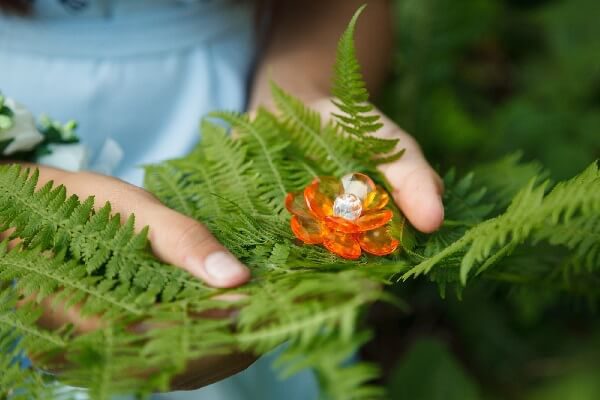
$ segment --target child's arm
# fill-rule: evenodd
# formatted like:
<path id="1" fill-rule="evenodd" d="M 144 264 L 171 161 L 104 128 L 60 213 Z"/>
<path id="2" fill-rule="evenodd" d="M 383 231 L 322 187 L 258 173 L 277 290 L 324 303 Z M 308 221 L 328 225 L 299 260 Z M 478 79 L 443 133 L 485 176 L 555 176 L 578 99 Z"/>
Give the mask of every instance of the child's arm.
<path id="1" fill-rule="evenodd" d="M 260 104 L 271 106 L 269 80 L 274 80 L 284 88 L 303 100 L 322 113 L 328 115 L 332 108 L 329 97 L 332 67 L 335 59 L 337 40 L 352 15 L 366 0 L 282 0 L 275 2 L 272 12 L 273 21 L 266 45 L 255 78 L 249 106 L 254 109 Z M 444 212 L 441 200 L 442 186 L 441 180 L 426 161 L 416 141 L 383 115 L 384 126 L 379 133 L 382 137 L 400 137 L 400 146 L 407 151 L 400 160 L 386 165 L 381 168 L 395 189 L 393 197 L 414 226 L 423 232 L 431 232 L 441 225 Z M 391 6 L 388 0 L 370 0 L 357 25 L 356 40 L 358 55 L 369 90 L 374 94 L 384 81 L 392 52 L 392 37 Z"/>

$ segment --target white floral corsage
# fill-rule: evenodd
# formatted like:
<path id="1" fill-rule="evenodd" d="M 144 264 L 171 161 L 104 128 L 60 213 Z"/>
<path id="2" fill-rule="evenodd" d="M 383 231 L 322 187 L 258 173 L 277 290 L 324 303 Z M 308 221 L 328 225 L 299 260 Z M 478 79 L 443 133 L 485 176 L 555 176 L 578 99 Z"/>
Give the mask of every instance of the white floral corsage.
<path id="1" fill-rule="evenodd" d="M 22 105 L 9 98 L 0 95 L 0 158 L 33 162 L 51 158 L 51 154 L 58 151 L 64 153 L 66 148 L 71 155 L 81 160 L 73 164 L 80 164 L 83 160 L 84 155 L 78 156 L 79 151 L 81 146 L 77 145 L 79 140 L 75 132 L 77 125 L 75 121 L 70 121 L 65 124 L 61 124 L 42 115 L 38 124 L 29 110 Z M 73 165 L 74 169 L 78 169 L 79 165 Z"/>

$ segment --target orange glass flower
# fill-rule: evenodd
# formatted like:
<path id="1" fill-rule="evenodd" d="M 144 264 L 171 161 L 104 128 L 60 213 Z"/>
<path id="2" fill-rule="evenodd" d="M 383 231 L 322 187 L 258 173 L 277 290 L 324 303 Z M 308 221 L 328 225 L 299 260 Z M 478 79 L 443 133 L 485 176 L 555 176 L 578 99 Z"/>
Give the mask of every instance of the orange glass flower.
<path id="1" fill-rule="evenodd" d="M 332 177 L 318 177 L 301 192 L 289 193 L 285 200 L 285 206 L 292 215 L 291 228 L 296 237 L 307 244 L 321 244 L 330 251 L 344 258 L 353 259 L 360 257 L 362 251 L 381 256 L 395 252 L 400 242 L 391 236 L 387 225 L 393 216 L 393 212 L 385 208 L 389 200 L 388 194 L 382 187 L 378 186 L 366 175 L 359 173 L 351 173 L 339 179 Z"/>

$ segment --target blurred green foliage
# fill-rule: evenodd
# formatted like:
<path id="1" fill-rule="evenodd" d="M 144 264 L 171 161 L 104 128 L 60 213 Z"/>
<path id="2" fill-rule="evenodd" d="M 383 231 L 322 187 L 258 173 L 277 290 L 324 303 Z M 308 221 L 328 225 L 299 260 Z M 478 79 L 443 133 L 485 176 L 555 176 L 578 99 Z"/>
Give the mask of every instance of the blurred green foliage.
<path id="1" fill-rule="evenodd" d="M 600 156 L 600 2 L 593 0 L 396 0 L 395 7 L 397 38 L 393 76 L 380 99 L 380 107 L 418 140 L 430 161 L 442 171 L 456 165 L 462 172 L 473 170 L 475 183 L 484 176 L 490 190 L 491 175 L 501 182 L 514 182 L 515 190 L 544 167 L 551 179 L 563 179 L 574 175 Z M 390 396 L 394 399 L 458 399 L 591 400 L 600 399 L 600 325 L 595 303 L 582 298 L 566 297 L 538 286 L 485 282 L 468 287 L 458 296 L 448 293 L 441 299 L 437 288 L 427 282 L 417 282 L 397 289 L 398 293 L 411 304 L 412 311 L 409 315 L 374 309 L 369 318 L 379 334 L 365 350 L 366 357 L 378 360 L 385 367 Z M 508 272 L 513 268 L 531 268 L 532 252 L 540 266 L 548 260 L 566 256 L 541 245 L 527 249 L 528 255 L 515 253 L 506 262 Z M 515 154 L 492 166 L 482 164 L 517 151 L 523 160 L 540 162 L 526 165 L 519 171 L 514 168 Z"/>
<path id="2" fill-rule="evenodd" d="M 566 178 L 574 175 L 600 155 L 600 14 L 600 3 L 596 0 L 530 0 L 526 1 L 512 0 L 397 0 L 396 7 L 397 42 L 393 78 L 382 98 L 382 108 L 407 130 L 416 136 L 431 160 L 441 166 L 468 166 L 517 150 L 522 150 L 527 159 L 536 159 L 549 168 L 554 178 Z"/>
<path id="3" fill-rule="evenodd" d="M 406 356 L 395 370 L 390 385 L 389 393 L 393 398 L 414 399 L 450 400 L 478 400 L 477 388 L 451 353 L 442 342 L 431 338 L 424 338 L 417 341 Z M 429 379 L 421 379 L 426 375 Z"/>

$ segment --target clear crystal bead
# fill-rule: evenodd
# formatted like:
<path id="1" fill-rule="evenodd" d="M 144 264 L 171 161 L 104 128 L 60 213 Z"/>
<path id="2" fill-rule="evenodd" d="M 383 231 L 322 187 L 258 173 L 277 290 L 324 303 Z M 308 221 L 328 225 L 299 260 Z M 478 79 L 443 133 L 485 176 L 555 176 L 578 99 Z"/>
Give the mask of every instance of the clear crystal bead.
<path id="1" fill-rule="evenodd" d="M 375 190 L 375 185 L 371 179 L 367 175 L 360 173 L 351 173 L 346 175 L 341 178 L 341 182 L 345 193 L 353 194 L 357 197 L 362 201 L 363 201 L 367 198 L 368 194 Z"/>
<path id="2" fill-rule="evenodd" d="M 362 203 L 360 199 L 355 195 L 350 193 L 344 193 L 344 194 L 337 196 L 334 202 L 333 208 L 333 212 L 334 216 L 340 217 L 349 220 L 355 220 L 361 215 L 362 211 Z"/>

